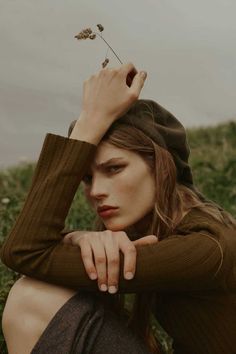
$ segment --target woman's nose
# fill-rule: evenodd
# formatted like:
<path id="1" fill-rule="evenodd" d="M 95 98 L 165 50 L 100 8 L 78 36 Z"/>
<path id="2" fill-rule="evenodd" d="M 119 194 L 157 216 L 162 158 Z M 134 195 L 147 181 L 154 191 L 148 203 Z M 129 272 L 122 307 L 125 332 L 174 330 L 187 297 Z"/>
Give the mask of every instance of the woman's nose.
<path id="1" fill-rule="evenodd" d="M 95 178 L 94 178 L 91 186 L 90 193 L 90 197 L 96 199 L 100 199 L 108 195 L 107 194 L 105 183 L 101 179 Z"/>

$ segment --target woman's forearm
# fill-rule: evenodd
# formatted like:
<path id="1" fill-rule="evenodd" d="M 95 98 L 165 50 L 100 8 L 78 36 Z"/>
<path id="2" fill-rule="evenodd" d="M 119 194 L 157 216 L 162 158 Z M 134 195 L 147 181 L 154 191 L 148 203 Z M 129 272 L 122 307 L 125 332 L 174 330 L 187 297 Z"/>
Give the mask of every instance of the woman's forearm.
<path id="1" fill-rule="evenodd" d="M 106 119 L 106 117 L 99 118 L 98 115 L 90 114 L 84 111 L 82 111 L 75 125 L 69 138 L 72 139 L 84 141 L 95 145 L 98 145 L 100 141 L 108 129 L 111 124 L 111 119 Z"/>
<path id="2" fill-rule="evenodd" d="M 96 281 L 91 280 L 86 272 L 80 250 L 73 246 L 62 242 L 65 220 L 77 189 L 83 176 L 96 153 L 96 146 L 87 142 L 78 141 L 47 133 L 25 203 L 13 227 L 1 248 L 0 257 L 3 263 L 19 273 L 41 280 L 73 289 L 100 292 Z M 192 224 L 192 232 L 189 226 L 182 235 L 178 234 L 172 236 L 155 244 L 149 244 L 137 247 L 137 259 L 135 277 L 131 280 L 127 280 L 123 277 L 124 261 L 124 255 L 120 250 L 119 293 L 128 293 L 148 291 L 185 291 L 207 289 L 215 289 L 225 282 L 224 278 L 217 276 L 222 257 L 218 239 L 214 234 L 218 229 L 197 211 L 195 215 L 191 217 L 197 221 Z M 223 251 L 226 246 L 222 237 L 221 247 Z M 222 227 L 222 233 L 226 231 Z"/>
<path id="3" fill-rule="evenodd" d="M 93 158 L 96 150 L 96 146 L 86 142 L 73 140 L 54 134 L 48 133 L 44 142 L 25 203 L 1 249 L 0 254 L 2 262 L 10 268 L 20 273 L 43 280 L 67 286 L 59 281 L 63 279 L 62 269 L 70 269 L 72 273 L 75 271 L 80 280 L 79 282 L 83 289 L 91 284 L 96 289 L 96 285 L 90 280 L 83 267 L 82 258 L 80 261 L 80 251 L 69 245 L 64 245 L 61 243 L 65 220 L 77 189 L 82 177 Z M 77 261 L 70 264 L 71 257 Z M 54 279 L 55 269 L 57 273 L 56 279 Z M 61 256 L 57 257 L 58 251 Z"/>

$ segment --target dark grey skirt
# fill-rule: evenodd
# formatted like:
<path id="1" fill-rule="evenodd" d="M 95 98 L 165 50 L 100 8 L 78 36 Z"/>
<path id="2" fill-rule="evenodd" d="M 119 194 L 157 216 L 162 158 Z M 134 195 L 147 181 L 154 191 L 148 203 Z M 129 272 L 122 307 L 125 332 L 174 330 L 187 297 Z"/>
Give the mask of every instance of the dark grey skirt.
<path id="1" fill-rule="evenodd" d="M 122 321 L 112 312 L 104 307 L 99 297 L 93 294 L 85 292 L 78 292 L 67 301 L 57 312 L 47 326 L 32 350 L 31 354 L 98 354 L 150 354 L 142 340 L 128 329 Z"/>

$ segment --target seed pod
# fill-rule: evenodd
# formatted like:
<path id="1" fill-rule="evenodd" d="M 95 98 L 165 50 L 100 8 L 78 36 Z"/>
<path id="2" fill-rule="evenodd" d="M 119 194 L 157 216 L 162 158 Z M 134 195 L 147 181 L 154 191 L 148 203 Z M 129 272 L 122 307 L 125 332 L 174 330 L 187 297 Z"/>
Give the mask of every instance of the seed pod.
<path id="1" fill-rule="evenodd" d="M 77 38 L 79 40 L 83 38 L 83 35 L 80 31 L 80 33 L 74 36 L 74 38 Z"/>
<path id="2" fill-rule="evenodd" d="M 97 26 L 100 32 L 101 32 L 105 29 L 104 28 L 101 24 L 97 24 Z"/>
<path id="3" fill-rule="evenodd" d="M 91 40 L 95 39 L 96 38 L 96 34 L 90 34 L 89 37 Z"/>
<path id="4" fill-rule="evenodd" d="M 87 39 L 89 37 L 89 33 L 85 32 L 84 33 L 84 39 Z"/>
<path id="5" fill-rule="evenodd" d="M 89 34 L 91 34 L 92 33 L 92 29 L 91 28 L 87 28 L 83 31 Z"/>
<path id="6" fill-rule="evenodd" d="M 104 62 L 103 61 L 102 66 L 103 68 L 106 67 L 109 62 L 109 60 L 107 57 Z"/>

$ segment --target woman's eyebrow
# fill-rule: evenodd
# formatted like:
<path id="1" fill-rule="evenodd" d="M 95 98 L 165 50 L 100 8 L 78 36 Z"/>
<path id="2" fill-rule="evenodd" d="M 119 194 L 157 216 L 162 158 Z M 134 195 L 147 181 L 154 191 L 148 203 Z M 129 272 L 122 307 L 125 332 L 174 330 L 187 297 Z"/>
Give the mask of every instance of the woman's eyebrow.
<path id="1" fill-rule="evenodd" d="M 106 166 L 112 162 L 117 162 L 124 159 L 122 158 L 124 157 L 115 157 L 117 158 L 112 158 L 104 162 L 99 164 L 95 164 L 96 169 L 97 168 L 101 168 Z"/>

